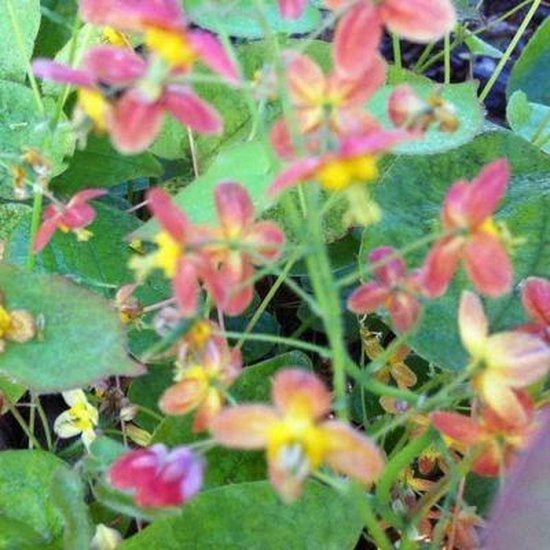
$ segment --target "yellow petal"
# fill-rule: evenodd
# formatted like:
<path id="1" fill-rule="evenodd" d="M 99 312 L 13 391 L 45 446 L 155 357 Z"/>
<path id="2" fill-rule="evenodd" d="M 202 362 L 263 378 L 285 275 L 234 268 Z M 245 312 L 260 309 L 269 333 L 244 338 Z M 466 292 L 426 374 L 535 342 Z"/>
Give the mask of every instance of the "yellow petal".
<path id="1" fill-rule="evenodd" d="M 484 356 L 488 333 L 488 323 L 479 297 L 474 293 L 467 291 L 463 291 L 461 296 L 459 308 L 459 329 L 462 342 L 464 346 L 473 358 L 481 360 Z"/>

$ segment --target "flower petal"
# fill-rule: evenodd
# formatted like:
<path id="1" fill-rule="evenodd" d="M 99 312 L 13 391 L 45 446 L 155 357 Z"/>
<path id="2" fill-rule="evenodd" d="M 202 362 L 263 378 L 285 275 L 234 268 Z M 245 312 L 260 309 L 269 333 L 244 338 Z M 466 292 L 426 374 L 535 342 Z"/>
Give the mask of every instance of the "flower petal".
<path id="1" fill-rule="evenodd" d="M 161 129 L 164 117 L 164 110 L 160 102 L 149 102 L 136 90 L 129 90 L 117 103 L 114 110 L 114 114 L 110 131 L 112 139 L 117 149 L 124 153 L 129 154 L 143 152 L 154 140 Z"/>
<path id="2" fill-rule="evenodd" d="M 215 190 L 215 201 L 218 218 L 223 228 L 225 234 L 227 238 L 243 236 L 246 229 L 252 225 L 255 217 L 254 207 L 247 191 L 242 185 L 234 182 L 219 183 Z"/>
<path id="3" fill-rule="evenodd" d="M 372 3 L 362 1 L 353 6 L 340 20 L 336 28 L 334 39 L 334 50 L 335 65 L 340 73 L 355 76 L 362 74 L 369 66 L 377 52 L 382 35 L 382 25 L 379 8 Z"/>
<path id="4" fill-rule="evenodd" d="M 466 349 L 473 358 L 478 359 L 483 358 L 488 344 L 488 323 L 481 301 L 477 295 L 469 291 L 463 291 L 461 295 L 459 307 L 458 318 L 460 337 L 463 344 Z"/>
<path id="5" fill-rule="evenodd" d="M 434 427 L 445 436 L 450 438 L 455 441 L 469 446 L 474 445 L 482 441 L 485 435 L 485 431 L 480 424 L 470 417 L 458 413 L 441 411 L 437 411 L 430 414 L 430 419 Z"/>
<path id="6" fill-rule="evenodd" d="M 57 216 L 45 219 L 40 226 L 37 232 L 33 246 L 34 252 L 38 253 L 44 249 L 52 238 L 54 234 L 57 229 L 57 225 L 59 217 Z"/>
<path id="7" fill-rule="evenodd" d="M 381 130 L 373 131 L 365 135 L 352 136 L 344 139 L 341 144 L 340 151 L 342 156 L 347 157 L 361 156 L 370 154 L 374 155 L 385 152 L 401 142 L 418 138 L 421 134 L 400 129 L 386 130 Z"/>
<path id="8" fill-rule="evenodd" d="M 165 413 L 169 415 L 184 415 L 196 408 L 204 401 L 207 396 L 208 390 L 208 384 L 205 378 L 189 377 L 169 387 L 162 395 L 159 402 L 159 408 Z"/>
<path id="9" fill-rule="evenodd" d="M 146 449 L 140 449 L 129 452 L 120 457 L 111 467 L 109 471 L 109 481 L 115 488 L 124 490 L 153 483 L 159 469 L 160 464 L 166 457 L 168 453 L 166 448 L 163 444 L 158 444 Z"/>
<path id="10" fill-rule="evenodd" d="M 162 100 L 163 106 L 176 118 L 183 124 L 202 134 L 218 134 L 222 132 L 223 128 L 223 121 L 218 113 L 211 105 L 204 101 L 192 92 L 189 87 L 177 85 L 171 85 L 167 89 Z"/>
<path id="11" fill-rule="evenodd" d="M 72 68 L 62 64 L 46 59 L 37 59 L 32 63 L 32 68 L 35 75 L 40 78 L 50 80 L 56 82 L 70 84 L 81 87 L 95 87 L 95 81 L 92 76 L 84 71 Z"/>
<path id="12" fill-rule="evenodd" d="M 314 157 L 309 157 L 297 161 L 293 163 L 279 174 L 268 190 L 268 195 L 273 196 L 288 188 L 305 181 L 313 176 L 318 168 L 322 165 L 322 159 Z"/>
<path id="13" fill-rule="evenodd" d="M 159 222 L 162 228 L 168 232 L 172 238 L 178 241 L 184 241 L 188 233 L 190 224 L 185 214 L 176 206 L 167 192 L 160 188 L 156 187 L 149 190 L 147 194 L 148 207 L 152 214 Z"/>
<path id="14" fill-rule="evenodd" d="M 279 7 L 282 17 L 286 19 L 298 19 L 302 14 L 304 10 L 308 3 L 308 0 L 278 0 L 279 4 Z"/>
<path id="15" fill-rule="evenodd" d="M 212 70 L 225 77 L 231 83 L 237 83 L 239 80 L 239 75 L 237 67 L 225 49 L 222 43 L 212 34 L 208 32 L 200 30 L 194 30 L 187 33 L 187 36 L 194 51 L 198 53 L 202 61 L 206 65 Z"/>
<path id="16" fill-rule="evenodd" d="M 406 292 L 396 292 L 391 295 L 388 304 L 388 309 L 394 326 L 398 332 L 405 332 L 409 330 L 415 325 L 419 318 L 421 310 L 420 302 L 413 296 Z"/>
<path id="17" fill-rule="evenodd" d="M 384 0 L 380 7 L 381 16 L 388 28 L 397 35 L 412 41 L 426 43 L 440 39 L 447 33 L 452 31 L 456 23 L 456 14 L 451 0 Z"/>
<path id="18" fill-rule="evenodd" d="M 371 313 L 375 311 L 379 308 L 385 305 L 390 296 L 390 291 L 386 286 L 374 281 L 359 286 L 349 297 L 347 301 L 347 308 L 354 313 L 361 314 Z"/>
<path id="19" fill-rule="evenodd" d="M 237 269 L 228 264 L 223 264 L 219 270 L 218 279 L 224 288 L 224 296 L 222 301 L 218 301 L 217 304 L 224 313 L 231 316 L 239 315 L 244 312 L 253 300 L 254 290 L 252 279 L 254 272 L 254 268 L 246 259 L 241 257 L 244 261 Z"/>
<path id="20" fill-rule="evenodd" d="M 206 397 L 204 401 L 197 410 L 195 416 L 192 428 L 193 433 L 199 433 L 208 430 L 213 419 L 222 409 L 224 402 L 224 398 L 220 391 L 215 388 L 210 388 L 207 393 Z"/>
<path id="21" fill-rule="evenodd" d="M 375 249 L 370 252 L 368 258 L 370 264 L 376 264 L 371 267 L 376 277 L 387 286 L 395 286 L 406 274 L 407 270 L 405 262 L 398 252 L 393 248 L 389 246 L 383 246 Z"/>
<path id="22" fill-rule="evenodd" d="M 262 405 L 241 405 L 225 409 L 213 419 L 210 427 L 214 440 L 225 446 L 250 450 L 261 449 L 267 446 L 269 430 L 280 420 L 273 408 Z"/>
<path id="23" fill-rule="evenodd" d="M 72 413 L 68 410 L 62 413 L 55 419 L 53 428 L 55 433 L 62 438 L 70 438 L 79 435 L 83 431 L 78 427 L 76 425 Z"/>
<path id="24" fill-rule="evenodd" d="M 313 419 L 317 419 L 326 415 L 331 409 L 331 395 L 324 383 L 314 374 L 308 371 L 298 368 L 289 368 L 278 371 L 274 379 L 272 389 L 272 398 L 275 405 L 280 411 L 290 415 L 294 414 L 306 416 Z"/>
<path id="25" fill-rule="evenodd" d="M 85 70 L 94 76 L 96 80 L 101 82 L 102 84 L 113 85 L 131 84 L 144 75 L 147 69 L 146 62 L 132 50 L 126 48 L 122 48 L 110 46 L 99 46 L 89 50 L 84 57 L 82 65 Z"/>
<path id="26" fill-rule="evenodd" d="M 189 260 L 182 258 L 179 262 L 173 282 L 173 290 L 181 312 L 184 317 L 192 317 L 196 312 L 198 304 L 199 284 L 196 266 Z"/>
<path id="27" fill-rule="evenodd" d="M 255 253 L 262 258 L 258 258 L 255 254 L 254 261 L 255 264 L 266 262 L 273 261 L 279 258 L 282 252 L 282 248 L 285 242 L 285 235 L 279 226 L 274 222 L 265 221 L 255 223 L 246 240 L 255 247 Z"/>
<path id="28" fill-rule="evenodd" d="M 326 463 L 336 471 L 367 485 L 371 484 L 379 478 L 384 467 L 384 458 L 382 452 L 372 441 L 355 430 L 347 424 L 337 421 L 327 421 L 319 427 L 326 439 L 329 450 L 325 456 Z"/>
<path id="29" fill-rule="evenodd" d="M 508 254 L 499 237 L 483 232 L 478 232 L 469 239 L 463 250 L 466 271 L 478 291 L 490 297 L 498 297 L 511 291 L 513 282 L 513 267 Z"/>
<path id="30" fill-rule="evenodd" d="M 544 326 L 550 325 L 550 280 L 538 277 L 529 277 L 522 282 L 521 287 L 521 293 L 523 306 L 530 317 L 536 322 Z"/>
<path id="31" fill-rule="evenodd" d="M 312 107 L 316 106 L 320 99 L 324 98 L 327 92 L 325 75 L 317 63 L 307 56 L 293 51 L 286 51 L 284 55 L 287 66 L 287 76 L 290 95 L 293 103 L 297 108 Z"/>
<path id="32" fill-rule="evenodd" d="M 445 293 L 451 280 L 455 274 L 460 256 L 463 241 L 459 238 L 451 237 L 442 239 L 436 242 L 429 252 L 421 272 L 421 285 L 430 298 L 437 298 Z"/>

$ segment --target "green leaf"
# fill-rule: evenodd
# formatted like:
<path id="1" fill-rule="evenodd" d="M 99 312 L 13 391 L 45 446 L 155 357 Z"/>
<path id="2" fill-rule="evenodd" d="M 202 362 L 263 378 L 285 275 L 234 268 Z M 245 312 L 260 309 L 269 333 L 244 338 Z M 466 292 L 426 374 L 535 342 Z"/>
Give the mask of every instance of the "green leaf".
<path id="1" fill-rule="evenodd" d="M 268 144 L 260 141 L 254 141 L 223 149 L 215 159 L 205 174 L 195 180 L 176 195 L 174 200 L 187 214 L 193 223 L 209 224 L 217 222 L 214 200 L 214 190 L 219 183 L 226 181 L 237 181 L 246 187 L 258 212 L 264 210 L 268 203 L 265 191 L 274 179 L 277 162 Z M 139 238 L 151 238 L 156 232 L 159 225 L 152 219 L 142 226 L 134 235 Z"/>
<path id="2" fill-rule="evenodd" d="M 315 483 L 308 483 L 300 500 L 290 505 L 282 504 L 268 482 L 261 481 L 224 487 L 201 494 L 185 506 L 178 517 L 157 522 L 123 543 L 120 550 L 134 550 L 156 548 L 167 550 L 176 550 L 203 548 L 213 548 L 258 550 L 266 548 L 273 550 L 301 550 L 305 548 L 329 550 L 352 550 L 359 537 L 363 523 L 357 503 L 350 497 L 338 494 L 333 490 Z"/>
<path id="3" fill-rule="evenodd" d="M 264 38 L 263 23 L 256 10 L 254 0 L 237 0 L 230 2 L 211 0 L 182 0 L 187 15 L 195 24 L 219 34 L 226 34 L 234 37 L 252 39 Z M 295 20 L 288 20 L 281 17 L 276 0 L 263 0 L 265 22 L 273 32 L 289 34 L 305 34 L 317 28 L 321 21 L 320 11 L 312 6 L 308 6 L 301 17 Z"/>
<path id="4" fill-rule="evenodd" d="M 471 141 L 476 135 L 480 133 L 483 125 L 483 116 L 481 106 L 477 98 L 477 83 L 471 82 L 456 84 L 451 84 L 441 87 L 441 97 L 455 106 L 460 127 L 454 132 L 442 132 L 433 127 L 428 130 L 423 138 L 405 143 L 395 148 L 396 153 L 415 155 L 436 153 L 452 149 Z M 388 102 L 394 86 L 384 86 L 377 92 L 369 103 L 367 108 L 387 127 L 391 129 L 392 125 L 388 113 Z M 390 74 L 390 81 L 396 84 L 407 83 L 415 90 L 420 97 L 425 98 L 437 91 L 434 83 L 426 79 L 419 80 L 418 75 L 413 75 L 407 71 L 410 76 L 410 80 L 403 78 L 403 70 L 398 77 L 392 70 Z"/>
<path id="5" fill-rule="evenodd" d="M 71 37 L 72 33 L 72 29 L 77 12 L 77 2 L 74 0 L 41 0 L 41 5 L 43 14 L 35 44 L 33 57 L 54 57 L 62 47 Z"/>
<path id="6" fill-rule="evenodd" d="M 125 351 L 126 335 L 111 304 L 101 297 L 75 285 L 62 277 L 25 272 L 16 267 L 0 263 L 0 288 L 4 292 L 8 309 L 24 309 L 44 319 L 43 335 L 23 344 L 8 342 L 1 359 L 0 370 L 3 374 L 35 391 L 46 393 L 82 387 L 112 375 L 135 375 L 140 373 L 140 367 L 129 359 Z"/>
<path id="7" fill-rule="evenodd" d="M 122 155 L 114 149 L 106 138 L 90 135 L 85 150 L 76 151 L 70 162 L 68 169 L 61 175 L 52 181 L 52 188 L 65 193 L 73 193 L 84 188 L 93 187 L 110 187 L 126 181 L 142 177 L 160 177 L 163 172 L 162 166 L 151 153 L 146 152 L 132 156 Z"/>
<path id="8" fill-rule="evenodd" d="M 525 93 L 521 91 L 516 91 L 511 96 L 508 103 L 506 113 L 508 123 L 515 133 L 539 147 L 545 152 L 550 154 L 550 106 L 542 105 L 529 102 Z"/>
<path id="9" fill-rule="evenodd" d="M 63 468 L 59 468 L 54 474 L 51 486 L 51 493 L 53 502 L 61 512 L 64 521 L 63 544 L 64 550 L 79 550 L 88 548 L 94 533 L 87 507 L 84 501 L 84 491 L 81 479 L 76 472 Z"/>
<path id="10" fill-rule="evenodd" d="M 499 59 L 503 56 L 502 52 L 475 34 L 465 29 L 464 32 L 465 33 L 464 42 L 467 47 L 472 54 L 482 56 L 494 58 Z"/>
<path id="11" fill-rule="evenodd" d="M 0 79 L 0 111 L 2 115 L 2 123 L 0 127 L 0 149 L 5 157 L 13 157 L 13 162 L 6 161 L 10 164 L 16 164 L 20 155 L 25 148 L 34 147 L 40 149 L 52 162 L 53 175 L 58 174 L 64 169 L 63 160 L 65 156 L 71 154 L 74 148 L 74 141 L 71 129 L 63 120 L 52 131 L 49 118 L 55 111 L 55 104 L 51 99 L 45 98 L 44 103 L 46 111 L 45 117 L 39 112 L 31 89 L 21 84 Z M 0 195 L 9 198 L 13 197 L 11 176 L 3 169 L 0 173 Z"/>
<path id="12" fill-rule="evenodd" d="M 0 548 L 7 550 L 34 550 L 38 548 L 44 549 L 44 539 L 29 525 L 16 519 L 4 516 L 0 514 Z"/>
<path id="13" fill-rule="evenodd" d="M 0 240 L 7 240 L 21 219 L 30 214 L 32 210 L 28 205 L 17 203 L 7 203 L 3 204 L 0 204 Z"/>
<path id="14" fill-rule="evenodd" d="M 526 93 L 529 101 L 545 105 L 550 106 L 550 87 L 546 84 L 550 79 L 550 19 L 547 18 L 537 30 L 532 37 L 516 62 L 511 72 L 507 87 L 507 95 L 510 96 L 515 90 L 521 90 Z"/>
<path id="15" fill-rule="evenodd" d="M 45 273 L 60 273 L 108 297 L 112 297 L 116 288 L 134 281 L 133 273 L 127 266 L 129 259 L 134 253 L 125 238 L 133 231 L 140 227 L 140 222 L 136 217 L 98 202 L 93 202 L 97 215 L 95 221 L 89 228 L 94 236 L 86 242 L 79 242 L 73 234 L 58 231 L 48 245 L 37 257 L 36 270 Z M 18 226 L 9 239 L 6 251 L 6 261 L 24 267 L 28 256 L 28 245 L 30 238 L 30 217 L 26 217 Z M 165 297 L 168 292 L 168 284 L 162 279 L 153 277 L 138 290 L 137 296 L 147 304 L 157 301 Z"/>
<path id="16" fill-rule="evenodd" d="M 495 217 L 497 222 L 505 222 L 512 235 L 525 241 L 515 250 L 513 258 L 516 282 L 530 275 L 547 276 L 550 263 L 550 248 L 548 238 L 548 229 L 550 222 L 550 160 L 527 142 L 505 130 L 482 135 L 469 144 L 448 153 L 422 157 L 398 157 L 381 183 L 375 187 L 375 195 L 384 212 L 382 221 L 364 231 L 363 248 L 365 255 L 377 246 L 389 245 L 400 248 L 426 236 L 438 228 L 442 202 L 449 187 L 456 180 L 475 177 L 486 164 L 498 158 L 507 157 L 512 166 L 512 179 L 506 196 Z M 440 299 L 427 301 L 423 318 L 411 343 L 416 352 L 428 361 L 433 361 L 444 368 L 457 370 L 466 367 L 467 357 L 460 343 L 457 330 L 457 315 L 459 294 L 462 289 L 472 287 L 461 270 L 446 295 Z M 511 294 L 488 303 L 488 311 L 493 330 L 516 326 L 525 321 L 517 289 Z M 406 257 L 410 267 L 419 267 L 423 261 L 428 247 Z"/>
<path id="17" fill-rule="evenodd" d="M 2 17 L 0 17 L 0 35 L 3 39 L 4 45 L 0 50 L 0 73 L 3 78 L 15 81 L 24 82 L 26 75 L 29 60 L 31 56 L 38 31 L 41 17 L 40 8 L 40 0 L 4 0 L 2 8 Z M 1 107 L 0 111 L 5 112 Z"/>
<path id="18" fill-rule="evenodd" d="M 25 524 L 29 526 L 29 534 L 34 538 L 36 533 L 42 540 L 42 545 L 33 548 L 49 547 L 47 544 L 62 536 L 63 528 L 63 517 L 52 500 L 50 490 L 52 478 L 59 468 L 66 468 L 65 463 L 52 454 L 36 450 L 8 450 L 0 453 L 0 519 L 11 520 Z M 4 529 L 0 529 L 0 542 L 4 534 Z M 1 544 L 2 549 L 7 547 Z M 6 548 L 19 548 L 14 546 Z"/>

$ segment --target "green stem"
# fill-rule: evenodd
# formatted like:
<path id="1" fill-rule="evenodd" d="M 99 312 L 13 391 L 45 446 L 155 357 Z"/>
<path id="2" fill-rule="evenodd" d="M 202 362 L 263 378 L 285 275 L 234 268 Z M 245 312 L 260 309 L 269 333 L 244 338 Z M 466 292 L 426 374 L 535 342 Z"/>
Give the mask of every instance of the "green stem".
<path id="1" fill-rule="evenodd" d="M 361 510 L 363 514 L 363 519 L 368 533 L 375 543 L 378 549 L 383 550 L 392 550 L 394 547 L 390 540 L 381 526 L 373 510 L 370 500 L 370 496 L 360 501 Z"/>
<path id="2" fill-rule="evenodd" d="M 531 139 L 531 142 L 535 145 L 539 145 L 538 143 L 539 141 L 543 142 L 548 137 L 544 135 L 547 126 L 550 122 L 550 109 L 549 111 L 543 118 L 543 119 L 539 125 Z"/>
<path id="3" fill-rule="evenodd" d="M 451 78 L 451 52 L 450 33 L 446 33 L 444 37 L 444 82 L 446 85 L 450 84 Z"/>
<path id="4" fill-rule="evenodd" d="M 41 404 L 39 396 L 37 396 L 35 401 L 37 410 L 42 423 L 45 435 L 48 448 L 49 452 L 53 450 L 53 444 L 51 432 L 49 422 L 45 412 Z"/>
<path id="5" fill-rule="evenodd" d="M 40 190 L 35 189 L 34 194 L 32 213 L 30 237 L 26 267 L 28 271 L 32 271 L 35 265 L 36 255 L 34 249 L 34 244 L 35 240 L 41 220 L 43 201 L 43 194 Z"/>
<path id="6" fill-rule="evenodd" d="M 392 37 L 393 57 L 395 66 L 400 69 L 402 68 L 402 57 L 400 40 L 398 36 L 392 33 Z"/>
<path id="7" fill-rule="evenodd" d="M 519 41 L 532 19 L 541 3 L 541 0 L 534 0 L 534 1 L 505 52 L 486 85 L 479 96 L 479 100 L 482 102 L 486 99 L 492 88 L 498 79 L 502 71 L 509 60 Z"/>
<path id="8" fill-rule="evenodd" d="M 11 413 L 28 438 L 30 449 L 33 446 L 38 449 L 41 449 L 41 445 L 30 428 L 19 412 L 14 404 L 4 396 L 8 408 Z M 31 412 L 33 409 L 31 407 Z"/>

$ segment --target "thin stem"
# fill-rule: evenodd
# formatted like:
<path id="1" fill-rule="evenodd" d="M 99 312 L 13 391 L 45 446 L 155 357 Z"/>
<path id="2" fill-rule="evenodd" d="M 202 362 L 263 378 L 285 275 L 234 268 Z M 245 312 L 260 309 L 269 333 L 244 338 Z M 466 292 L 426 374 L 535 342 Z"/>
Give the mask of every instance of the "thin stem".
<path id="1" fill-rule="evenodd" d="M 31 443 L 36 449 L 41 449 L 41 445 L 37 439 L 27 423 L 21 415 L 14 404 L 4 395 L 7 407 L 24 432 L 28 436 L 29 444 L 30 448 L 32 448 Z M 33 409 L 31 407 L 31 412 Z"/>
<path id="2" fill-rule="evenodd" d="M 29 410 L 29 429 L 33 436 L 32 440 L 29 436 L 28 445 L 28 449 L 32 449 L 35 444 L 36 439 L 34 436 L 35 431 L 36 409 L 36 397 L 31 392 L 31 403 L 32 405 Z M 37 447 L 40 448 L 40 446 Z"/>
<path id="3" fill-rule="evenodd" d="M 393 56 L 395 66 L 400 69 L 402 68 L 402 57 L 400 39 L 396 34 L 392 34 L 392 38 Z"/>
<path id="4" fill-rule="evenodd" d="M 378 549 L 383 550 L 392 550 L 394 547 L 390 540 L 381 526 L 373 510 L 369 496 L 361 501 L 361 510 L 363 515 L 363 519 L 368 533 L 375 543 Z"/>
<path id="5" fill-rule="evenodd" d="M 192 160 L 193 169 L 195 178 L 198 178 L 200 174 L 198 155 L 197 148 L 192 129 L 187 125 L 187 133 L 190 149 Z"/>
<path id="6" fill-rule="evenodd" d="M 34 243 L 40 224 L 42 212 L 43 200 L 43 195 L 41 190 L 35 190 L 34 194 L 32 214 L 29 246 L 26 267 L 28 271 L 32 271 L 35 265 L 36 255 L 34 248 Z"/>
<path id="7" fill-rule="evenodd" d="M 42 423 L 45 435 L 48 448 L 49 452 L 53 450 L 53 444 L 51 432 L 49 422 L 45 412 L 41 404 L 39 397 L 37 395 L 36 400 L 36 408 Z"/>
<path id="8" fill-rule="evenodd" d="M 482 103 L 486 99 L 492 88 L 498 79 L 502 71 L 509 60 L 519 41 L 532 19 L 541 3 L 541 0 L 534 0 L 534 1 L 521 24 L 517 30 L 502 58 L 500 59 L 498 64 L 491 76 L 485 87 L 480 94 L 479 99 Z"/>
<path id="9" fill-rule="evenodd" d="M 444 36 L 444 82 L 446 85 L 450 84 L 451 78 L 451 52 L 450 33 L 446 33 Z"/>

